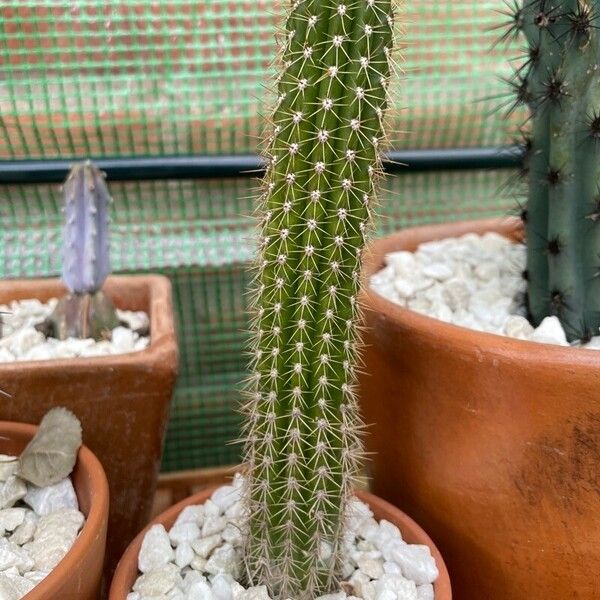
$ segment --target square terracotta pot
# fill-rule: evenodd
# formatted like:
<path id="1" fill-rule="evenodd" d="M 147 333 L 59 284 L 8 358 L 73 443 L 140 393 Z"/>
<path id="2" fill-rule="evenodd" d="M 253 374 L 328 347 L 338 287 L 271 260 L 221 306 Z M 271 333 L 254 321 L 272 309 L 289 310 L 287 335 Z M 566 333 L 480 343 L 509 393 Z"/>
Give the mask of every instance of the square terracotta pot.
<path id="1" fill-rule="evenodd" d="M 103 289 L 119 309 L 144 310 L 149 314 L 151 342 L 147 349 L 133 353 L 98 357 L 0 363 L 0 387 L 8 396 L 0 401 L 0 420 L 28 422 L 38 424 L 49 408 L 62 405 L 74 412 L 82 423 L 84 443 L 96 454 L 106 471 L 110 492 L 106 572 L 112 572 L 122 552 L 150 518 L 153 498 L 157 482 L 171 399 L 177 373 L 178 351 L 173 318 L 170 281 L 165 277 L 154 275 L 137 276 L 112 276 L 107 281 Z M 15 300 L 34 298 L 44 301 L 65 294 L 65 288 L 59 279 L 37 279 L 33 280 L 7 280 L 0 282 L 0 305 Z"/>

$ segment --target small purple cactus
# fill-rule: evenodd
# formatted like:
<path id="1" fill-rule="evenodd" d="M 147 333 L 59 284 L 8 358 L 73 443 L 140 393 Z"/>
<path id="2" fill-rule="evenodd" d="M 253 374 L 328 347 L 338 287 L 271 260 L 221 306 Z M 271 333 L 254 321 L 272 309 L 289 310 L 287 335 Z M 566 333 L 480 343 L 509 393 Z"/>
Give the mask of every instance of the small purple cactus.
<path id="1" fill-rule="evenodd" d="M 70 293 L 60 300 L 50 317 L 36 327 L 48 336 L 63 339 L 71 337 L 82 338 L 106 339 L 111 337 L 112 329 L 120 324 L 112 302 L 100 289 L 110 272 L 109 241 L 109 207 L 111 200 L 102 172 L 89 161 L 73 166 L 64 185 L 65 215 L 63 250 L 63 280 Z"/>
<path id="2" fill-rule="evenodd" d="M 63 248 L 63 280 L 70 291 L 76 294 L 92 293 L 98 291 L 106 278 L 110 273 L 109 236 L 109 206 L 111 201 L 104 174 L 93 165 L 89 160 L 73 167 L 64 185 L 65 217 Z"/>

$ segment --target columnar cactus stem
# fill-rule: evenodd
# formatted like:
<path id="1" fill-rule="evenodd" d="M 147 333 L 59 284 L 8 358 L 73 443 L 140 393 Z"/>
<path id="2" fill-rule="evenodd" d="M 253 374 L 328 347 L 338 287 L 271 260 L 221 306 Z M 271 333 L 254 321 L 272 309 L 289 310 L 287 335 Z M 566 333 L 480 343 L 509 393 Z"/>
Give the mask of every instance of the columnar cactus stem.
<path id="1" fill-rule="evenodd" d="M 111 199 L 104 180 L 104 174 L 88 161 L 74 166 L 68 176 L 63 188 L 65 203 L 64 211 L 65 219 L 63 238 L 63 280 L 70 293 L 60 301 L 48 321 L 43 323 L 39 328 L 52 336 L 62 339 L 69 337 L 101 339 L 107 337 L 119 321 L 111 302 L 101 291 L 102 284 L 110 272 L 109 241 L 109 206 Z"/>
<path id="2" fill-rule="evenodd" d="M 378 174 L 393 40 L 393 12 L 390 0 L 360 0 L 346 4 L 306 0 L 295 2 L 287 22 L 277 105 L 272 118 L 274 128 L 267 151 L 268 167 L 261 209 L 262 230 L 257 279 L 253 359 L 254 374 L 247 408 L 246 451 L 250 472 L 249 507 L 248 577 L 253 584 L 266 584 L 275 596 L 295 599 L 312 598 L 331 589 L 339 573 L 345 505 L 361 457 L 360 422 L 354 390 L 359 318 L 356 300 L 360 282 L 360 255 L 370 223 L 370 207 Z"/>
<path id="3" fill-rule="evenodd" d="M 528 153 L 528 202 L 524 215 L 527 237 L 528 267 L 528 305 L 532 321 L 537 325 L 547 315 L 558 315 L 570 340 L 587 338 L 599 334 L 600 320 L 600 87 L 600 32 L 598 28 L 600 3 L 596 0 L 525 0 L 516 9 L 511 27 L 523 33 L 528 45 L 527 61 L 516 75 L 517 102 L 527 104 L 530 110 L 531 130 L 530 149 Z"/>

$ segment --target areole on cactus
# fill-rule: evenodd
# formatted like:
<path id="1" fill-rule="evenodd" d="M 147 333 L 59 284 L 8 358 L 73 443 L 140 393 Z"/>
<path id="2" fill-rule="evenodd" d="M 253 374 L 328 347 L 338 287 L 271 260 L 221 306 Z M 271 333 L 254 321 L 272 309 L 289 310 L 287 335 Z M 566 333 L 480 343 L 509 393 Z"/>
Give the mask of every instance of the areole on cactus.
<path id="1" fill-rule="evenodd" d="M 557 315 L 570 339 L 586 339 L 597 334 L 600 326 L 600 32 L 600 2 L 580 0 L 523 0 L 514 6 L 507 35 L 523 35 L 528 46 L 526 59 L 516 73 L 513 83 L 517 96 L 514 106 L 526 104 L 531 115 L 524 127 L 527 148 L 526 165 L 528 200 L 522 215 L 526 226 L 527 252 L 528 307 L 532 321 L 537 326 L 545 316 Z"/>
<path id="2" fill-rule="evenodd" d="M 359 0 L 346 3 L 305 0 L 294 3 L 287 21 L 278 80 L 278 100 L 272 116 L 272 131 L 266 154 L 268 165 L 260 207 L 261 239 L 257 268 L 253 333 L 253 370 L 246 407 L 245 449 L 249 473 L 248 498 L 249 516 L 247 554 L 248 580 L 254 585 L 265 584 L 276 598 L 314 598 L 332 589 L 340 576 L 346 503 L 359 467 L 362 451 L 360 418 L 354 391 L 358 352 L 360 316 L 356 298 L 359 289 L 361 252 L 369 228 L 384 136 L 383 125 L 394 38 L 393 7 L 390 0 Z"/>
<path id="3" fill-rule="evenodd" d="M 100 289 L 110 272 L 109 237 L 109 208 L 111 200 L 105 181 L 105 175 L 90 162 L 86 161 L 73 166 L 63 186 L 65 218 L 63 236 L 63 280 L 70 293 L 59 300 L 51 316 L 37 327 L 47 334 L 60 339 L 71 337 L 101 339 L 107 337 L 119 321 L 111 301 Z"/>

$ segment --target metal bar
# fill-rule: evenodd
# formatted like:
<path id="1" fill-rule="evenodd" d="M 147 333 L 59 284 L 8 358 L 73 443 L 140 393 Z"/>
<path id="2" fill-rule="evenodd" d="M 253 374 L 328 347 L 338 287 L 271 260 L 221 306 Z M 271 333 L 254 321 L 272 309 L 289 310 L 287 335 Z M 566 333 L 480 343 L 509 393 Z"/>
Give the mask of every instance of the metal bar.
<path id="1" fill-rule="evenodd" d="M 207 155 L 97 158 L 92 159 L 97 166 L 106 172 L 109 180 L 116 181 L 177 179 L 223 178 L 257 176 L 263 172 L 263 163 L 260 157 L 250 154 L 237 155 Z M 409 173 L 418 171 L 470 169 L 501 169 L 518 167 L 522 159 L 522 149 L 516 145 L 504 147 L 429 149 L 393 151 L 387 154 L 383 162 L 384 170 L 391 173 Z M 75 159 L 0 160 L 0 184 L 26 184 L 62 182 Z"/>

